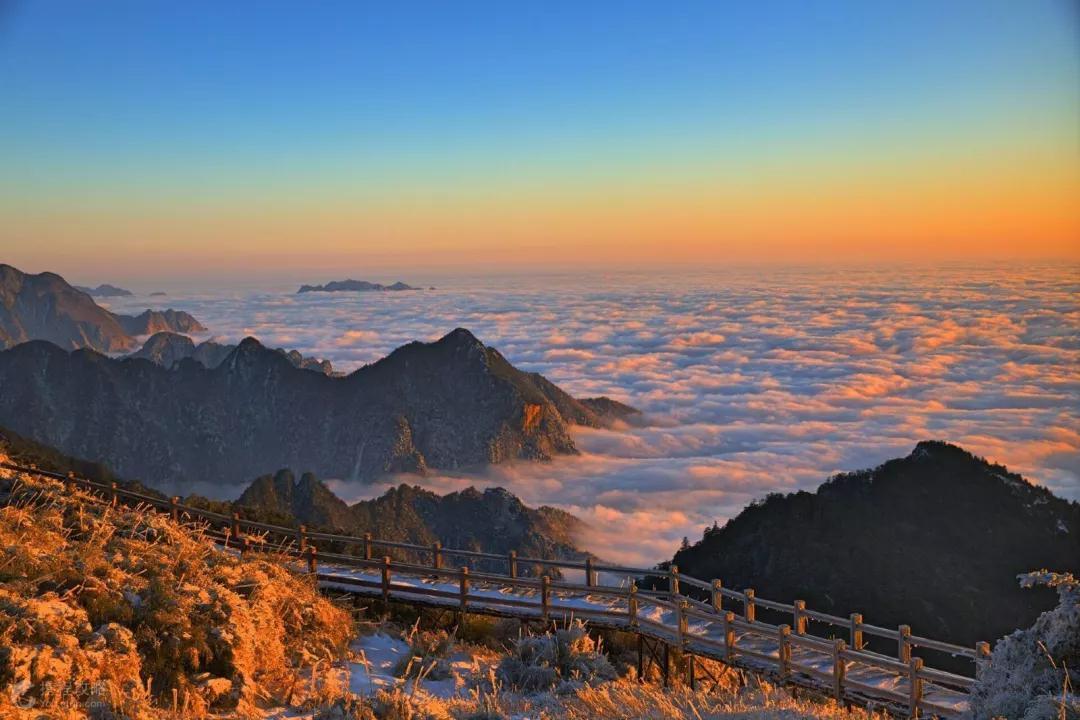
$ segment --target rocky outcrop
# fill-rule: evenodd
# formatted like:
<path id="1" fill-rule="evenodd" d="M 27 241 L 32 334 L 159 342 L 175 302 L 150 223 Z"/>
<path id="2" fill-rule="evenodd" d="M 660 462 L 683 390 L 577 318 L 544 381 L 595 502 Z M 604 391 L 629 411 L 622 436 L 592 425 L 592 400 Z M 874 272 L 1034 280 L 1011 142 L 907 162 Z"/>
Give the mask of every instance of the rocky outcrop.
<path id="1" fill-rule="evenodd" d="M 418 290 L 422 288 L 413 287 L 400 281 L 387 285 L 365 281 L 348 279 L 341 281 L 333 281 L 323 285 L 302 285 L 297 293 L 320 292 L 358 292 L 381 291 L 399 291 Z"/>
<path id="2" fill-rule="evenodd" d="M 145 359 L 167 368 L 175 367 L 184 359 L 191 358 L 208 368 L 214 368 L 221 364 L 237 346 L 224 344 L 208 340 L 197 345 L 187 336 L 170 332 L 159 332 L 148 338 L 141 348 L 127 357 Z M 285 350 L 280 348 L 275 350 L 285 356 L 293 366 L 329 375 L 333 373 L 332 364 L 327 360 L 321 360 L 304 356 L 296 350 Z"/>
<path id="3" fill-rule="evenodd" d="M 54 273 L 26 274 L 9 265 L 0 264 L 0 349 L 32 340 L 45 340 L 65 349 L 87 348 L 106 353 L 127 352 L 139 346 L 133 335 L 151 334 L 163 330 L 186 332 L 200 332 L 206 329 L 187 313 L 172 310 L 158 311 L 148 310 L 137 317 L 114 314 L 98 305 L 88 294 L 70 285 L 60 276 Z"/>
<path id="4" fill-rule="evenodd" d="M 253 338 L 244 339 L 213 369 L 185 360 L 170 370 L 139 360 L 115 360 L 87 350 L 68 352 L 45 342 L 28 342 L 0 353 L 0 424 L 68 454 L 100 460 L 124 477 L 144 479 L 147 483 L 183 483 L 187 478 L 226 484 L 283 467 L 304 467 L 322 476 L 368 481 L 389 472 L 462 469 L 515 460 L 540 460 L 577 452 L 561 407 L 571 414 L 570 422 L 602 422 L 593 412 L 537 376 L 516 370 L 498 351 L 485 346 L 465 329 L 457 329 L 434 343 L 412 343 L 342 378 L 298 370 L 283 354 L 266 348 Z"/>

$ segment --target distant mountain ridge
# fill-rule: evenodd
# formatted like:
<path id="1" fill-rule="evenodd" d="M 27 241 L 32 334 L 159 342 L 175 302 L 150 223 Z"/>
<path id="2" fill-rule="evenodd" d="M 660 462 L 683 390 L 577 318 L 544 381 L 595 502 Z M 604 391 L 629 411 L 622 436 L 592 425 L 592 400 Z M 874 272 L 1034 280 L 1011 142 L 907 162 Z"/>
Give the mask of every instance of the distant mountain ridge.
<path id="1" fill-rule="evenodd" d="M 380 539 L 424 545 L 439 541 L 446 547 L 501 554 L 515 549 L 522 557 L 557 558 L 580 558 L 586 555 L 574 545 L 584 528 L 583 522 L 569 513 L 550 507 L 529 508 L 514 495 L 503 488 L 491 488 L 480 491 L 472 487 L 442 496 L 419 487 L 402 484 L 373 499 L 358 502 L 350 506 L 339 498 L 311 473 L 304 473 L 299 479 L 288 469 L 256 478 L 233 504 L 233 508 L 265 517 L 291 518 L 300 524 L 358 536 L 368 531 Z"/>
<path id="2" fill-rule="evenodd" d="M 185 312 L 170 310 L 160 311 L 148 310 L 137 316 L 118 315 L 102 308 L 87 294 L 71 286 L 60 276 L 53 273 L 27 274 L 9 265 L 0 264 L 0 348 L 7 348 L 32 340 L 45 340 L 67 350 L 86 348 L 105 353 L 126 352 L 139 346 L 135 336 L 166 330 L 181 332 L 200 332 L 206 330 L 197 320 Z"/>
<path id="3" fill-rule="evenodd" d="M 29 342 L 0 353 L 0 425 L 69 454 L 104 461 L 124 477 L 139 478 L 150 484 L 195 478 L 214 483 L 229 483 L 284 467 L 305 467 L 322 476 L 369 481 L 387 473 L 465 469 L 514 460 L 543 460 L 577 451 L 568 429 L 569 422 L 603 428 L 613 420 L 595 412 L 538 375 L 518 371 L 500 354 L 460 327 L 434 343 L 411 343 L 345 377 L 332 377 L 296 369 L 288 358 L 248 337 L 212 369 L 183 358 L 173 371 L 138 360 L 114 360 L 84 349 L 68 353 L 46 342 Z"/>
<path id="4" fill-rule="evenodd" d="M 186 358 L 191 358 L 208 368 L 214 368 L 221 364 L 237 346 L 208 340 L 196 345 L 194 341 L 185 335 L 165 331 L 156 333 L 147 339 L 141 348 L 126 357 L 146 359 L 166 368 L 173 368 Z M 330 361 L 306 357 L 297 351 L 278 348 L 274 350 L 284 355 L 294 366 L 328 375 L 333 374 L 333 367 Z"/>
<path id="5" fill-rule="evenodd" d="M 76 289 L 94 297 L 121 297 L 134 296 L 131 291 L 108 284 L 101 284 L 94 288 L 83 286 L 74 286 Z"/>
<path id="6" fill-rule="evenodd" d="M 1080 504 L 1057 498 L 1048 490 L 945 442 L 924 441 L 907 457 L 891 460 L 875 469 L 837 475 L 814 491 L 772 496 L 749 506 L 723 526 L 707 530 L 701 540 L 678 551 L 672 560 L 682 572 L 703 579 L 719 578 L 727 587 L 753 587 L 760 597 L 787 602 L 803 598 L 811 608 L 843 616 L 861 611 L 868 622 L 892 628 L 907 622 L 917 634 L 969 645 L 980 640 L 992 640 L 1034 621 L 1038 614 L 1056 605 L 1054 593 L 1019 589 L 1016 575 L 1039 568 L 1075 572 L 1080 570 Z"/>
<path id="7" fill-rule="evenodd" d="M 420 290 L 421 288 L 411 286 L 399 281 L 389 285 L 358 280 L 347 279 L 347 280 L 329 282 L 324 285 L 302 285 L 296 293 L 321 292 L 357 292 L 380 291 L 399 291 Z"/>

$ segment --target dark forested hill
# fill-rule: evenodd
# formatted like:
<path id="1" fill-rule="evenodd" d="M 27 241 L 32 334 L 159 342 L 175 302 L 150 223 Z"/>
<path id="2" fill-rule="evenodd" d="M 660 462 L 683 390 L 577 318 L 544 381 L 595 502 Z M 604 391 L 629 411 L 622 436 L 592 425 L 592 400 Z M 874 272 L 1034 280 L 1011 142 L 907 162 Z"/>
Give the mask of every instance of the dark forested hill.
<path id="1" fill-rule="evenodd" d="M 710 529 L 699 542 L 680 551 L 673 557 L 681 572 L 704 579 L 718 578 L 734 589 L 753 587 L 760 597 L 784 601 L 803 598 L 811 608 L 844 616 L 861 611 L 867 622 L 893 627 L 906 622 L 917 633 L 964 644 L 997 638 L 1032 621 L 1056 603 L 1054 593 L 1018 589 L 1016 574 L 1039 568 L 1076 572 L 1080 567 L 1080 505 L 1065 501 L 998 465 L 991 464 L 955 446 L 939 442 L 921 442 L 908 457 L 890 461 L 875 469 L 838 475 L 814 491 L 772 496 L 752 505 L 722 527 Z"/>

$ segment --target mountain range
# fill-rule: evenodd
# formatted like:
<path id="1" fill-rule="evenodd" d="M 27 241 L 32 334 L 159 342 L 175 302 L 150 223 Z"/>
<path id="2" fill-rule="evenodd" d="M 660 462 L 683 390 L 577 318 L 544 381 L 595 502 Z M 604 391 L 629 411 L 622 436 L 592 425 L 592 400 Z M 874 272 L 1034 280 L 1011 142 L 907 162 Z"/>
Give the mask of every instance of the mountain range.
<path id="1" fill-rule="evenodd" d="M 391 285 L 386 285 L 365 281 L 348 279 L 340 281 L 333 281 L 323 285 L 302 285 L 297 293 L 316 292 L 357 292 L 380 291 L 405 291 L 422 289 L 411 286 L 399 281 Z"/>
<path id="2" fill-rule="evenodd" d="M 1025 627 L 1057 603 L 1054 591 L 1021 590 L 1016 575 L 1041 568 L 1064 572 L 1080 572 L 1080 504 L 1063 500 L 1000 465 L 991 464 L 951 444 L 925 440 L 907 457 L 891 460 L 874 469 L 837 475 L 814 491 L 771 496 L 749 506 L 723 526 L 708 529 L 700 541 L 687 545 L 672 558 L 680 571 L 702 579 L 718 578 L 732 589 L 754 588 L 759 597 L 781 601 L 804 599 L 810 608 L 846 617 L 851 612 L 862 612 L 867 622 L 894 628 L 901 623 L 910 624 L 914 633 L 967 645 L 997 638 L 1019 627 Z"/>
<path id="3" fill-rule="evenodd" d="M 185 335 L 165 331 L 156 333 L 147 339 L 141 348 L 127 357 L 145 359 L 167 368 L 176 367 L 182 360 L 190 358 L 209 368 L 217 367 L 236 349 L 236 345 L 219 343 L 212 340 L 206 340 L 196 345 L 194 341 Z M 334 372 L 330 361 L 306 357 L 297 351 L 278 348 L 274 351 L 281 353 L 296 367 L 329 375 Z"/>
<path id="4" fill-rule="evenodd" d="M 480 491 L 472 487 L 442 496 L 417 486 L 402 484 L 389 490 L 382 496 L 348 505 L 309 472 L 298 478 L 289 469 L 280 471 L 257 478 L 231 506 L 249 516 L 283 519 L 334 532 L 360 536 L 367 531 L 380 539 L 425 545 L 438 541 L 450 548 L 502 554 L 514 549 L 521 557 L 550 558 L 582 558 L 585 554 L 574 545 L 585 526 L 573 515 L 551 507 L 530 508 L 504 488 L 491 488 Z"/>
<path id="5" fill-rule="evenodd" d="M 123 297 L 134 296 L 131 291 L 108 284 L 101 284 L 96 287 L 74 286 L 74 288 L 94 297 Z"/>
<path id="6" fill-rule="evenodd" d="M 387 473 L 466 469 L 515 460 L 543 460 L 577 451 L 567 425 L 609 426 L 632 408 L 604 401 L 577 401 L 541 376 L 520 371 L 464 329 L 457 329 L 435 342 L 406 344 L 381 360 L 345 376 L 328 376 L 299 369 L 285 356 L 247 337 L 212 369 L 189 358 L 168 369 L 143 359 L 112 359 L 86 349 L 68 352 L 48 342 L 27 342 L 0 353 L 0 424 L 68 454 L 103 461 L 124 477 L 145 479 L 150 485 L 196 479 L 213 483 L 234 483 L 285 467 L 300 467 L 322 476 L 369 481 Z"/>
<path id="7" fill-rule="evenodd" d="M 166 330 L 176 332 L 202 332 L 206 329 L 188 313 L 174 310 L 148 310 L 137 316 L 115 314 L 100 306 L 86 293 L 71 286 L 60 276 L 53 273 L 27 274 L 9 265 L 0 264 L 0 348 L 7 348 L 32 340 L 45 340 L 67 350 L 85 348 L 105 353 L 127 352 L 140 345 L 134 336 L 150 334 Z"/>

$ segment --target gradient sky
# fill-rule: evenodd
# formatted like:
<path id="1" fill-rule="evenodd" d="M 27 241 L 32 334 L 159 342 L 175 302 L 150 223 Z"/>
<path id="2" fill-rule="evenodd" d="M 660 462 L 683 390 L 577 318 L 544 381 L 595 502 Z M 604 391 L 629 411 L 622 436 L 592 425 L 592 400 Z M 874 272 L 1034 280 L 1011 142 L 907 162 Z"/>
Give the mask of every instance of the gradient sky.
<path id="1" fill-rule="evenodd" d="M 1080 20 L 1073 2 L 630 3 L 86 2 L 0 2 L 0 258 L 31 272 L 50 269 L 88 280 L 240 273 L 341 275 L 402 268 L 562 268 L 622 265 L 1080 257 Z"/>

